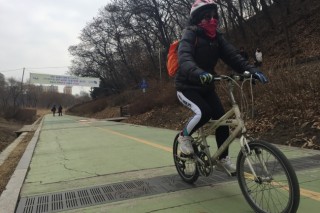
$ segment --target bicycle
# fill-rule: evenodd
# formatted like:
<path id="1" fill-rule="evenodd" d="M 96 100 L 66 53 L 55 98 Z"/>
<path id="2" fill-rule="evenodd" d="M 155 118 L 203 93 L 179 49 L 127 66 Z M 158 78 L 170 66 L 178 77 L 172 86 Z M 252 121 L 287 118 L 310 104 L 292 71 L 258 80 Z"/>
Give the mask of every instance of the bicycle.
<path id="1" fill-rule="evenodd" d="M 181 153 L 177 139 L 179 134 L 175 137 L 173 145 L 173 155 L 175 166 L 181 178 L 186 182 L 190 184 L 194 183 L 200 175 L 207 177 L 213 172 L 213 167 L 218 165 L 223 166 L 218 160 L 221 154 L 236 138 L 240 133 L 240 150 L 237 158 L 236 167 L 236 173 L 233 173 L 224 168 L 224 171 L 230 176 L 237 176 L 238 181 L 241 191 L 249 205 L 257 212 L 282 212 L 291 213 L 296 212 L 299 206 L 300 198 L 300 190 L 298 180 L 295 172 L 289 161 L 283 153 L 275 146 L 265 141 L 249 138 L 246 134 L 246 129 L 244 120 L 239 106 L 236 102 L 234 95 L 234 86 L 236 85 L 241 89 L 239 93 L 243 95 L 243 85 L 248 80 L 252 85 L 254 80 L 247 71 L 242 75 L 232 75 L 228 76 L 222 75 L 213 77 L 215 81 L 227 81 L 229 95 L 232 105 L 231 109 L 224 114 L 219 120 L 211 120 L 203 127 L 199 129 L 192 143 L 195 152 L 192 156 L 188 156 Z M 213 155 L 211 155 L 207 141 L 207 137 L 215 132 L 218 127 L 226 124 L 231 130 L 230 135 Z M 239 80 L 243 82 L 240 86 L 237 82 Z"/>

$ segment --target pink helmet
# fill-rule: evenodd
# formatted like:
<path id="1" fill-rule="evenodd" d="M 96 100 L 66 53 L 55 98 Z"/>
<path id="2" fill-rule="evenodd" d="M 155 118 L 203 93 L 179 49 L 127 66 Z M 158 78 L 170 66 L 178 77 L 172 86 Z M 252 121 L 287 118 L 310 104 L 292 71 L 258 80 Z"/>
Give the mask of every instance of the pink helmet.
<path id="1" fill-rule="evenodd" d="M 217 6 L 216 0 L 196 0 L 192 6 L 190 13 L 190 17 L 193 18 L 195 15 L 196 14 L 203 9 L 210 8 L 216 8 Z"/>

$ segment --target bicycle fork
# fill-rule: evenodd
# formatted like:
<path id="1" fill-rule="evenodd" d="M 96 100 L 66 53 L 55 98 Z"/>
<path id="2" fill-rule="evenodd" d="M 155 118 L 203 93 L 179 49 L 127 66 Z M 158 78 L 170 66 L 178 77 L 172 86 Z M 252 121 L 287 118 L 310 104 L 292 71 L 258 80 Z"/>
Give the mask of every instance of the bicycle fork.
<path id="1" fill-rule="evenodd" d="M 257 182 L 261 183 L 266 181 L 271 183 L 272 179 L 270 176 L 267 168 L 264 161 L 263 161 L 260 150 L 255 150 L 256 153 L 260 164 L 262 165 L 263 170 L 265 173 L 267 177 L 267 178 L 258 177 L 258 176 L 255 171 L 249 157 L 252 151 L 249 146 L 247 140 L 244 136 L 241 136 L 240 139 L 241 150 L 246 157 L 246 161 L 248 165 L 251 172 L 251 174 L 247 173 L 246 172 L 247 177 L 256 181 Z M 257 153 L 258 152 L 260 153 Z"/>

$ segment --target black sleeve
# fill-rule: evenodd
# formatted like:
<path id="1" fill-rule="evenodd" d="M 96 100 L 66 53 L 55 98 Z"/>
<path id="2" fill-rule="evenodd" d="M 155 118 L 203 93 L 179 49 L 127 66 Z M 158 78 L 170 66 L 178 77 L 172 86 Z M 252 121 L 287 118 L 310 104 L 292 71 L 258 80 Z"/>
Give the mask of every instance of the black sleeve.
<path id="1" fill-rule="evenodd" d="M 179 68 L 179 72 L 183 72 L 182 73 L 185 77 L 186 75 L 188 80 L 195 83 L 199 83 L 199 75 L 205 71 L 200 68 L 199 68 L 195 62 L 194 57 L 195 49 L 196 37 L 196 33 L 190 29 L 186 29 L 183 33 L 182 38 L 180 41 L 178 51 Z"/>

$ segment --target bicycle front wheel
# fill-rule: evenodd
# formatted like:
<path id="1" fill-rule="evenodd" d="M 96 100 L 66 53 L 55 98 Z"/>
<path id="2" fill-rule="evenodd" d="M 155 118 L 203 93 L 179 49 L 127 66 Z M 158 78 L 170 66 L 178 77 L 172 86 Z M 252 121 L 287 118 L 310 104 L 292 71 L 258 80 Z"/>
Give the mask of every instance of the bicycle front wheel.
<path id="1" fill-rule="evenodd" d="M 285 213 L 295 213 L 298 209 L 300 198 L 300 191 L 297 177 L 290 163 L 283 153 L 275 146 L 267 142 L 259 140 L 256 140 L 249 143 L 250 151 L 245 155 L 241 150 L 238 156 L 237 163 L 237 177 L 242 193 L 249 204 L 256 212 L 263 213 L 267 212 L 278 213 L 278 212 Z M 249 162 L 251 163 L 252 169 L 250 169 Z"/>
<path id="2" fill-rule="evenodd" d="M 173 157 L 175 166 L 178 172 L 178 173 L 183 180 L 184 181 L 191 184 L 195 182 L 198 178 L 199 176 L 199 172 L 197 168 L 196 162 L 192 157 L 184 156 L 182 152 L 180 150 L 178 139 L 179 134 L 178 133 L 174 140 L 173 147 Z"/>

